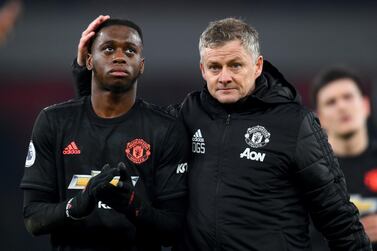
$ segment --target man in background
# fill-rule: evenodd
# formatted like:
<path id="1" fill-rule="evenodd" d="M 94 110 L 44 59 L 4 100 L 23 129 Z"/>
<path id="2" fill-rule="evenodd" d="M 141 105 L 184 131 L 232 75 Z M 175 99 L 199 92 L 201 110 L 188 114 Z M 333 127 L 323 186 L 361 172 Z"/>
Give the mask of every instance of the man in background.
<path id="1" fill-rule="evenodd" d="M 377 251 L 377 146 L 375 140 L 368 136 L 368 128 L 367 121 L 370 114 L 370 103 L 369 99 L 366 95 L 363 84 L 358 76 L 350 70 L 343 68 L 331 68 L 324 71 L 316 78 L 312 91 L 313 104 L 317 112 L 322 126 L 327 132 L 330 143 L 344 173 L 348 190 L 351 196 L 351 201 L 358 207 L 360 214 L 362 223 L 368 236 L 373 244 L 373 249 Z M 314 250 L 322 250 L 326 249 L 323 241 L 321 241 L 317 233 L 313 234 Z"/>

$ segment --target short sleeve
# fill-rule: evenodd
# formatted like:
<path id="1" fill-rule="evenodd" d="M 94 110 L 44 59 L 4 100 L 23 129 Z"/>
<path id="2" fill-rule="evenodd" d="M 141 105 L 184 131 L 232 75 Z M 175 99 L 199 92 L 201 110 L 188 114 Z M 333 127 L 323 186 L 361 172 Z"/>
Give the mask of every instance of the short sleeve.
<path id="1" fill-rule="evenodd" d="M 31 139 L 29 145 L 25 163 L 24 175 L 21 181 L 21 189 L 35 189 L 50 192 L 56 190 L 56 171 L 55 167 L 54 144 L 54 140 L 55 136 L 52 130 L 45 110 L 42 110 L 37 118 L 33 128 Z"/>

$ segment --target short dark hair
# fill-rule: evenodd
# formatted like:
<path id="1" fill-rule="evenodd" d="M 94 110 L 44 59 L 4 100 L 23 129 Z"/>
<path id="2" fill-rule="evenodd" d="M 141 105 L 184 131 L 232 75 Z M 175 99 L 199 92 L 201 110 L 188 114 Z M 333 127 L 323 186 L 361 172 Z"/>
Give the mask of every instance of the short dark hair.
<path id="1" fill-rule="evenodd" d="M 365 87 L 358 74 L 355 72 L 345 67 L 332 67 L 324 70 L 320 72 L 314 80 L 311 89 L 311 94 L 312 106 L 317 109 L 318 102 L 317 104 L 318 95 L 319 91 L 326 86 L 332 82 L 341 79 L 349 79 L 353 81 L 363 96 L 367 93 L 366 92 Z"/>
<path id="2" fill-rule="evenodd" d="M 143 45 L 143 36 L 141 28 L 135 23 L 129 20 L 121 19 L 108 19 L 99 25 L 95 30 L 95 34 L 91 39 L 88 44 L 88 51 L 91 52 L 92 46 L 94 42 L 98 35 L 99 31 L 106 27 L 117 25 L 126 26 L 135 30 L 138 34 L 141 40 L 141 41 Z"/>

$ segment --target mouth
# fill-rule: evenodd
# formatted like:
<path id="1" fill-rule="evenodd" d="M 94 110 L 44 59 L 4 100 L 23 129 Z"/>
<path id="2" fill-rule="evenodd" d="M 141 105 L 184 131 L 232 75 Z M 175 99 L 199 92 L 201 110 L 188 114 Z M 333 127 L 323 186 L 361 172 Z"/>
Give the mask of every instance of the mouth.
<path id="1" fill-rule="evenodd" d="M 116 77 L 126 77 L 130 74 L 129 73 L 127 70 L 123 69 L 112 69 L 109 71 L 109 75 Z"/>
<path id="2" fill-rule="evenodd" d="M 224 93 L 229 92 L 230 92 L 236 89 L 234 88 L 220 88 L 216 90 L 220 92 L 226 92 Z"/>
<path id="3" fill-rule="evenodd" d="M 345 117 L 340 120 L 343 122 L 347 122 L 351 120 L 351 118 L 349 117 Z"/>
<path id="4" fill-rule="evenodd" d="M 346 123 L 352 120 L 352 117 L 350 116 L 342 116 L 340 119 L 340 120 L 342 123 Z"/>

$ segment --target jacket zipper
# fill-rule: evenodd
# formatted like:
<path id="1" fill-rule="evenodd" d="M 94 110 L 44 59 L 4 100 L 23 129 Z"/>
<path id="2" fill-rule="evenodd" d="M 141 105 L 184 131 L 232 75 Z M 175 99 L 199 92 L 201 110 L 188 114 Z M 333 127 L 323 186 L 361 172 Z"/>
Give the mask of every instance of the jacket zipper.
<path id="1" fill-rule="evenodd" d="M 229 125 L 230 123 L 231 114 L 228 114 L 227 117 L 226 121 L 226 125 Z"/>
<path id="2" fill-rule="evenodd" d="M 223 147 L 220 147 L 218 160 L 217 166 L 218 168 L 218 174 L 216 187 L 215 202 L 215 241 L 216 245 L 215 246 L 215 250 L 221 250 L 221 246 L 219 230 L 218 225 L 218 196 L 219 188 L 221 180 L 221 176 L 222 170 L 221 165 L 221 161 L 224 157 L 223 153 L 224 149 Z M 226 118 L 224 130 L 223 132 L 220 146 L 224 146 L 226 135 L 227 130 L 230 124 L 231 114 L 227 114 L 227 118 Z"/>

